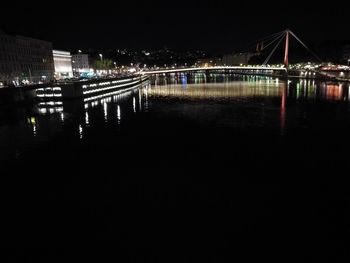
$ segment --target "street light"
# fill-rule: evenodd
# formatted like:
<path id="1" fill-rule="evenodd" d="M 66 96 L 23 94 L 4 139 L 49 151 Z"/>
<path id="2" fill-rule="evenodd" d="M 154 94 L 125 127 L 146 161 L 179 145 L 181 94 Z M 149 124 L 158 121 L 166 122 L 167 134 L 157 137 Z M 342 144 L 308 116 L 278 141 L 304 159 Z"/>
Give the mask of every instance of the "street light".
<path id="1" fill-rule="evenodd" d="M 113 63 L 115 67 L 116 69 L 116 62 Z"/>
<path id="2" fill-rule="evenodd" d="M 101 59 L 102 62 L 103 55 L 100 53 L 99 55 Z"/>

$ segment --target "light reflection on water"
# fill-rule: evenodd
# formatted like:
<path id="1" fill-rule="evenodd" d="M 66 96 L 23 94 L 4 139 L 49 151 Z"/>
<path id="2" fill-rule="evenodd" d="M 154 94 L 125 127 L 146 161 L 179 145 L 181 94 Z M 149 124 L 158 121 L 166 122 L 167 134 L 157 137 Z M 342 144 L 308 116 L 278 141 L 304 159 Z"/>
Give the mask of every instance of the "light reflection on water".
<path id="1" fill-rule="evenodd" d="M 230 76 L 197 74 L 191 75 L 182 74 L 177 76 L 158 76 L 153 79 L 153 83 L 141 89 L 136 89 L 123 93 L 88 101 L 55 101 L 41 102 L 25 114 L 20 115 L 13 125 L 2 124 L 0 131 L 0 137 L 5 149 L 10 149 L 9 159 L 12 153 L 25 150 L 28 143 L 34 145 L 47 142 L 59 136 L 76 138 L 80 141 L 95 140 L 94 136 L 88 136 L 91 130 L 102 136 L 104 132 L 114 129 L 129 130 L 128 122 L 142 119 L 145 114 L 163 114 L 161 118 L 166 118 L 175 114 L 179 125 L 184 125 L 181 118 L 188 118 L 194 122 L 198 122 L 209 127 L 215 121 L 217 126 L 244 127 L 278 127 L 280 136 L 284 135 L 289 126 L 294 125 L 297 117 L 294 112 L 296 107 L 305 110 L 301 105 L 318 105 L 324 102 L 329 103 L 349 103 L 349 85 L 340 83 L 327 83 L 308 80 L 300 80 L 285 81 L 267 77 L 245 76 L 233 80 Z M 5 156 L 8 152 L 1 150 L 1 156 Z M 14 133 L 16 138 L 9 139 Z M 206 83 L 209 79 L 212 83 Z M 299 114 L 307 114 L 303 112 Z"/>
<path id="2" fill-rule="evenodd" d="M 150 96 L 163 97 L 172 97 L 185 98 L 189 99 L 191 98 L 198 99 L 203 98 L 207 99 L 236 98 L 247 98 L 259 96 L 262 97 L 281 97 L 283 84 L 281 83 L 262 84 L 257 82 L 252 84 L 244 82 L 229 82 L 227 83 L 217 83 L 205 85 L 201 85 L 193 84 L 186 85 L 186 89 L 179 85 L 155 86 L 151 88 L 144 91 L 145 94 L 149 94 Z"/>
<path id="3" fill-rule="evenodd" d="M 85 111 L 85 124 L 88 128 L 89 124 L 89 116 L 88 111 Z"/>
<path id="4" fill-rule="evenodd" d="M 105 122 L 108 122 L 108 117 L 107 106 L 107 102 L 104 102 L 103 104 L 104 116 Z"/>
<path id="5" fill-rule="evenodd" d="M 79 139 L 82 139 L 83 137 L 83 129 L 81 124 L 79 124 Z"/>
<path id="6" fill-rule="evenodd" d="M 133 110 L 135 114 L 136 112 L 136 99 L 137 98 L 133 97 Z"/>
<path id="7" fill-rule="evenodd" d="M 120 105 L 117 105 L 117 116 L 118 124 L 120 124 L 121 118 L 121 114 Z"/>

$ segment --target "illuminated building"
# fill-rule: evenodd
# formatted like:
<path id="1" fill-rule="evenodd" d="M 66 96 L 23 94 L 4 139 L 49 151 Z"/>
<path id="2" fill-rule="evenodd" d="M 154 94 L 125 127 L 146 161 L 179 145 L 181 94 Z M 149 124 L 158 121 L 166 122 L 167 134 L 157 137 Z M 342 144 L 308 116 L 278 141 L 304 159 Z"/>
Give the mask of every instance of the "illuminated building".
<path id="1" fill-rule="evenodd" d="M 73 54 L 72 57 L 72 65 L 73 73 L 76 75 L 80 75 L 81 73 L 85 73 L 90 72 L 89 59 L 88 54 L 83 54 L 79 52 L 78 54 Z"/>
<path id="2" fill-rule="evenodd" d="M 70 53 L 70 52 L 65 51 L 53 50 L 53 55 L 55 71 L 55 78 L 58 79 L 62 79 L 69 78 L 73 77 L 72 62 L 72 57 Z"/>
<path id="3" fill-rule="evenodd" d="M 52 50 L 52 43 L 22 36 L 17 36 L 7 35 L 0 32 L 0 82 L 18 85 L 23 83 L 43 81 L 42 82 L 50 81 L 53 77 L 54 70 Z"/>

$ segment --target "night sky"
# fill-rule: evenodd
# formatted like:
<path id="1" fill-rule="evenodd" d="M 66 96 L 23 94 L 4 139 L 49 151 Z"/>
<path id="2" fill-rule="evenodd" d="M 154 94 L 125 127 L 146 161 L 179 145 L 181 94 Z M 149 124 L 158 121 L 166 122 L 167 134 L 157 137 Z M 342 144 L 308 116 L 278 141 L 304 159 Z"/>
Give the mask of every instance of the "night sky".
<path id="1" fill-rule="evenodd" d="M 324 5 L 320 3 L 309 3 L 309 1 L 284 1 L 276 6 L 276 2 L 254 1 L 223 1 L 219 0 L 211 1 L 158 1 L 151 0 L 140 3 L 136 1 L 115 1 L 113 5 L 105 2 L 97 1 L 93 4 L 86 1 L 82 2 L 72 1 L 68 2 L 62 1 L 45 5 L 38 3 L 12 3 L 1 7 L 0 29 L 8 33 L 24 35 L 51 41 L 56 49 L 65 49 L 70 50 L 92 48 L 100 49 L 111 48 L 153 49 L 165 47 L 181 49 L 198 49 L 216 52 L 225 52 L 243 48 L 250 42 L 254 40 L 288 28 L 292 30 L 308 43 L 343 40 L 349 39 L 348 33 L 350 24 L 346 9 L 341 2 L 332 1 L 332 5 Z"/>

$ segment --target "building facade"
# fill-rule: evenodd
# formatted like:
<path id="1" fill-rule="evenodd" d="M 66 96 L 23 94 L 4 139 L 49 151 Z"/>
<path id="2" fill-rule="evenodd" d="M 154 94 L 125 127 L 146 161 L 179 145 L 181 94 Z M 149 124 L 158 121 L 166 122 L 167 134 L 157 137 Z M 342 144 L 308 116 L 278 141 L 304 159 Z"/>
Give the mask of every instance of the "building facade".
<path id="1" fill-rule="evenodd" d="M 197 59 L 196 65 L 202 67 L 207 67 L 218 66 L 222 65 L 222 59 L 220 58 L 203 58 L 198 60 Z"/>
<path id="2" fill-rule="evenodd" d="M 55 74 L 54 75 L 56 80 L 64 79 L 73 77 L 72 62 L 72 57 L 69 51 L 53 50 L 53 58 L 54 62 Z"/>
<path id="3" fill-rule="evenodd" d="M 0 82 L 7 84 L 13 84 L 17 85 L 25 83 L 30 83 L 47 82 L 53 80 L 54 71 L 54 67 L 52 51 L 52 43 L 45 41 L 35 39 L 21 36 L 14 36 L 5 34 L 0 32 Z"/>
<path id="4" fill-rule="evenodd" d="M 72 57 L 72 63 L 73 73 L 75 76 L 79 76 L 83 73 L 91 72 L 90 71 L 89 59 L 88 54 L 77 53 L 79 54 L 73 54 Z"/>

